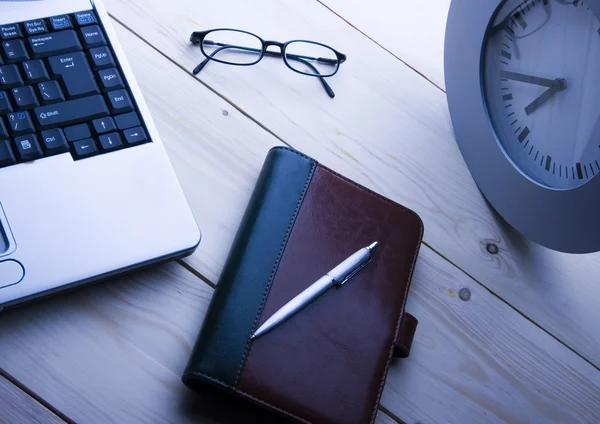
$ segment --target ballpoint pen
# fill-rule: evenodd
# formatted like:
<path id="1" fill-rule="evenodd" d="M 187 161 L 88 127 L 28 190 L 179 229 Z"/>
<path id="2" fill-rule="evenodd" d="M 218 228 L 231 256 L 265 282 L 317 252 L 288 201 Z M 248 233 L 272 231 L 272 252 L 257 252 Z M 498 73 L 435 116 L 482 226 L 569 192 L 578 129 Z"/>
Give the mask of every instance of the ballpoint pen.
<path id="1" fill-rule="evenodd" d="M 349 280 L 370 263 L 374 250 L 379 246 L 379 242 L 375 242 L 370 245 L 361 249 L 349 257 L 291 300 L 276 312 L 262 325 L 261 325 L 251 337 L 251 341 L 255 339 L 277 327 L 300 311 L 332 287 L 336 285 L 341 287 Z"/>

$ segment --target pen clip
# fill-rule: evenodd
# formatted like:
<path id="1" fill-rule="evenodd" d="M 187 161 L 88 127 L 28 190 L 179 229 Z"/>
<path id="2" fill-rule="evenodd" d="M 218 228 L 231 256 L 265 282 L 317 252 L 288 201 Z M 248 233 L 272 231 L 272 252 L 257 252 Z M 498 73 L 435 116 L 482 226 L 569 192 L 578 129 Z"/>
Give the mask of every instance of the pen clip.
<path id="1" fill-rule="evenodd" d="M 361 265 L 343 280 L 337 284 L 337 288 L 342 286 L 351 279 L 355 276 L 363 269 L 372 262 L 372 258 L 368 258 L 370 259 Z"/>

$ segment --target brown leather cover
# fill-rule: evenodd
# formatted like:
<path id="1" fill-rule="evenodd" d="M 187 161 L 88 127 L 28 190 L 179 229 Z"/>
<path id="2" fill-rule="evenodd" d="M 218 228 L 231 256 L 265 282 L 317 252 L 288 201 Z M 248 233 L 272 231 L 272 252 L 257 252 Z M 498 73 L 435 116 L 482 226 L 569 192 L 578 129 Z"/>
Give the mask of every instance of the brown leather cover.
<path id="1" fill-rule="evenodd" d="M 348 180 L 318 164 L 284 251 L 262 312 L 259 325 L 287 302 L 354 252 L 376 241 L 381 242 L 371 263 L 343 287 L 330 290 L 301 312 L 279 327 L 251 343 L 237 386 L 238 393 L 300 422 L 321 423 L 362 424 L 374 421 L 391 358 L 395 351 L 404 356 L 408 355 L 417 321 L 405 314 L 404 309 L 412 274 L 423 234 L 423 224 L 415 213 Z"/>

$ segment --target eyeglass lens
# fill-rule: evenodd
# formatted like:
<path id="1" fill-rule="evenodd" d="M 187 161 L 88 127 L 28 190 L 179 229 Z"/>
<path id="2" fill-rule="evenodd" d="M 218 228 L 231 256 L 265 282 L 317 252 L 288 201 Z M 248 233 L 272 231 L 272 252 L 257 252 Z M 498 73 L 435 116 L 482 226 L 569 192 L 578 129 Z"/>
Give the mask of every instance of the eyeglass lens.
<path id="1" fill-rule="evenodd" d="M 244 32 L 228 30 L 217 30 L 209 32 L 203 41 L 202 48 L 203 52 L 206 56 L 218 61 L 229 64 L 238 65 L 249 65 L 257 63 L 261 59 L 263 46 L 262 42 L 257 36 Z"/>
<path id="2" fill-rule="evenodd" d="M 314 75 L 329 76 L 334 74 L 337 70 L 339 65 L 336 53 L 330 48 L 316 43 L 301 41 L 295 41 L 288 44 L 285 50 L 285 55 L 288 65 L 296 71 L 308 75 Z"/>

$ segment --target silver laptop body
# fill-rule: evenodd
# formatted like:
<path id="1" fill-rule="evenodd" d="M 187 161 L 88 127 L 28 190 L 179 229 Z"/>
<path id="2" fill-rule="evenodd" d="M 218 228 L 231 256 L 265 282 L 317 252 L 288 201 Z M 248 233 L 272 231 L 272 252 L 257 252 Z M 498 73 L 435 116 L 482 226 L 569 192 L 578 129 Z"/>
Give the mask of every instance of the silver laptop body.
<path id="1" fill-rule="evenodd" d="M 0 2 L 0 25 L 15 23 L 84 11 L 94 10 L 111 44 L 151 142 L 76 161 L 69 152 L 0 169 L 0 309 L 66 288 L 89 282 L 163 260 L 178 258 L 194 252 L 200 240 L 200 233 L 132 73 L 119 44 L 107 13 L 99 0 L 40 0 L 42 1 Z"/>

